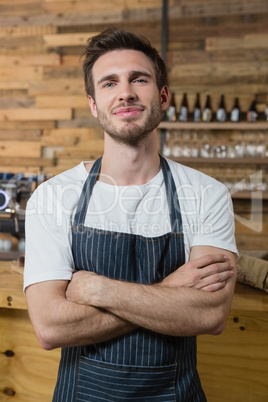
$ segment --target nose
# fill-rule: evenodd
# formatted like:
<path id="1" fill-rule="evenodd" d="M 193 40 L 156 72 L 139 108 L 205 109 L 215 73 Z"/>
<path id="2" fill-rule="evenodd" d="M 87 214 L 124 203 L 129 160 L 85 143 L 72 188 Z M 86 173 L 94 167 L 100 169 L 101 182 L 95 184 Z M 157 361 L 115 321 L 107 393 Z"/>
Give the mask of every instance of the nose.
<path id="1" fill-rule="evenodd" d="M 130 82 L 122 82 L 120 85 L 119 91 L 118 95 L 119 101 L 132 102 L 136 100 L 137 98 L 137 96 L 133 87 Z"/>

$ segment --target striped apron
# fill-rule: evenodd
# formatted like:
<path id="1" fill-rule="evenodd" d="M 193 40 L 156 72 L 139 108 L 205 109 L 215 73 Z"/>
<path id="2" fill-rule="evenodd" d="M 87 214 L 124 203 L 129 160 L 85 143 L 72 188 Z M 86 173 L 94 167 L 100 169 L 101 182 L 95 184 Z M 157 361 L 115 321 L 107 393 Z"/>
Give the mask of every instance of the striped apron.
<path id="1" fill-rule="evenodd" d="M 177 337 L 160 334 L 143 328 L 139 328 L 123 336 L 107 341 L 86 346 L 63 348 L 53 402 L 70 402 L 79 401 L 88 402 L 107 401 L 118 402 L 122 401 L 151 402 L 205 402 L 206 398 L 202 389 L 196 367 L 196 337 Z M 160 156 L 161 165 L 165 184 L 172 231 L 159 237 L 150 237 L 95 229 L 84 226 L 89 201 L 101 167 L 101 158 L 96 161 L 84 185 L 78 204 L 72 229 L 72 242 L 73 256 L 76 270 L 88 270 L 110 278 L 145 284 L 152 284 L 160 281 L 183 264 L 185 260 L 181 213 L 175 185 L 168 163 Z"/>

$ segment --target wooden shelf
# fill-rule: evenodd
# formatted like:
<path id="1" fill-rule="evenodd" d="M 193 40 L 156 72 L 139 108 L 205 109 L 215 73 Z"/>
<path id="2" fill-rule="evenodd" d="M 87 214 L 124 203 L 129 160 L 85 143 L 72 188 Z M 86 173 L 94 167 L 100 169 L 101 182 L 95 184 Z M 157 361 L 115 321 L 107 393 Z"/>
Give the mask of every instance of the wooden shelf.
<path id="1" fill-rule="evenodd" d="M 240 191 L 233 194 L 231 194 L 232 199 L 245 199 L 264 200 L 268 200 L 268 191 Z"/>
<path id="2" fill-rule="evenodd" d="M 253 157 L 251 158 L 247 157 L 239 158 L 215 158 L 193 157 L 181 157 L 177 158 L 170 156 L 168 158 L 175 161 L 186 165 L 190 164 L 190 165 L 194 164 L 211 165 L 260 165 L 268 166 L 268 158 Z"/>
<path id="3" fill-rule="evenodd" d="M 177 129 L 186 129 L 209 130 L 264 130 L 268 130 L 268 121 L 251 123 L 245 122 L 236 123 L 228 122 L 219 123 L 215 122 L 206 123 L 200 122 L 201 123 L 187 122 L 170 122 L 162 121 L 158 127 L 160 129 L 170 129 L 168 130 Z"/>
<path id="4" fill-rule="evenodd" d="M 23 253 L 19 251 L 0 251 L 0 261 L 3 260 L 17 260 Z"/>

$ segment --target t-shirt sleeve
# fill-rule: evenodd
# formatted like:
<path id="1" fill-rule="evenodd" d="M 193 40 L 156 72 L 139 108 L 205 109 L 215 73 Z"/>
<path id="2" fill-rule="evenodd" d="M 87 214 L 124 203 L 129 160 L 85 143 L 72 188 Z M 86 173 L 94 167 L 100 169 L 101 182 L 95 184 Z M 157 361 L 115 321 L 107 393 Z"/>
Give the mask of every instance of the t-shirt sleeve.
<path id="1" fill-rule="evenodd" d="M 25 225 L 25 235 L 26 239 L 24 277 L 24 291 L 28 285 L 40 282 L 52 280 L 70 280 L 73 272 L 73 263 L 70 238 L 66 227 L 66 223 L 62 217 L 63 215 L 57 211 L 57 205 L 50 200 L 48 191 L 44 191 L 44 188 L 41 184 L 27 203 Z"/>
<path id="2" fill-rule="evenodd" d="M 201 245 L 212 246 L 230 251 L 237 255 L 238 255 L 235 238 L 235 231 L 233 205 L 231 197 L 227 188 L 219 183 L 219 185 L 212 186 L 209 192 L 202 197 L 198 222 L 197 229 L 195 232 L 193 238 L 192 246 Z"/>

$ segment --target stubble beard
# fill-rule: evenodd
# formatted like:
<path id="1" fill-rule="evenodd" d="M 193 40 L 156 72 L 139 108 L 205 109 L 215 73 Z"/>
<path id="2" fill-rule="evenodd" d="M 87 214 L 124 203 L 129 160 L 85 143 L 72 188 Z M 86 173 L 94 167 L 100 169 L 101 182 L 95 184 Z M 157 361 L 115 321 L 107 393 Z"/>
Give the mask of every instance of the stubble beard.
<path id="1" fill-rule="evenodd" d="M 160 102 L 156 102 L 152 105 L 151 110 L 148 114 L 142 126 L 135 122 L 138 119 L 135 117 L 129 117 L 122 120 L 125 122 L 124 126 L 119 128 L 114 125 L 110 120 L 108 116 L 102 111 L 97 109 L 99 121 L 102 127 L 107 134 L 113 139 L 117 142 L 123 144 L 130 146 L 136 146 L 149 136 L 150 133 L 158 126 L 162 119 L 162 110 Z"/>

